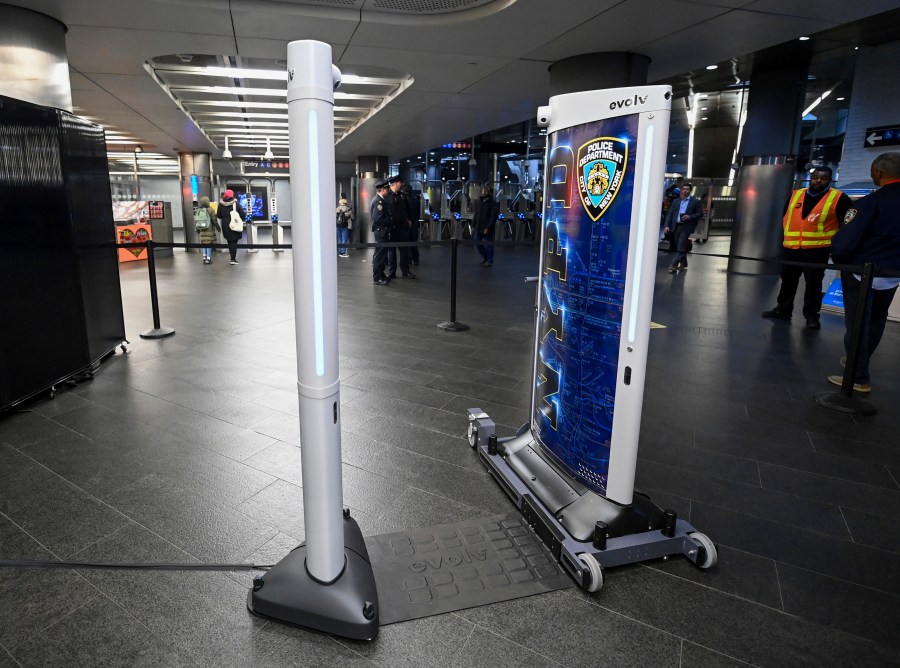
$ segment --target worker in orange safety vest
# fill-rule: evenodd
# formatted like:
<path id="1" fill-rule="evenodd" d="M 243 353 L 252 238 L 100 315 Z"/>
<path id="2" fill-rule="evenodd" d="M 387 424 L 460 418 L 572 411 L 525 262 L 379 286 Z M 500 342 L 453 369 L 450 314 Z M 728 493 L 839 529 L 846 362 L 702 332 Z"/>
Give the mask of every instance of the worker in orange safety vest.
<path id="1" fill-rule="evenodd" d="M 785 210 L 783 221 L 784 236 L 782 253 L 781 284 L 776 307 L 761 314 L 766 318 L 790 321 L 800 277 L 804 276 L 805 284 L 803 311 L 807 329 L 820 330 L 820 312 L 823 294 L 822 285 L 825 269 L 792 265 L 783 262 L 800 262 L 824 265 L 828 260 L 831 248 L 831 241 L 852 202 L 847 195 L 836 189 L 830 187 L 833 173 L 830 167 L 816 167 L 811 174 L 809 188 L 794 190 Z"/>

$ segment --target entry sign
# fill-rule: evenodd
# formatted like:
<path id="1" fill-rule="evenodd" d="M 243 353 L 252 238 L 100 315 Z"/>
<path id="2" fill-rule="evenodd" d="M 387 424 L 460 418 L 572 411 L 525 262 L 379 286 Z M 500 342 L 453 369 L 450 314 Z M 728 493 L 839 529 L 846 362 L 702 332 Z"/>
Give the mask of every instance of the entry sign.
<path id="1" fill-rule="evenodd" d="M 900 145 L 900 124 L 889 126 L 885 126 L 873 128 L 867 128 L 865 132 L 865 137 L 864 146 L 867 148 L 874 148 L 888 146 Z"/>
<path id="2" fill-rule="evenodd" d="M 538 316 L 536 331 L 532 404 L 532 435 L 569 474 L 599 494 L 622 504 L 631 503 L 640 426 L 658 240 L 658 226 L 663 190 L 671 91 L 669 86 L 644 86 L 567 94 L 550 98 Z"/>

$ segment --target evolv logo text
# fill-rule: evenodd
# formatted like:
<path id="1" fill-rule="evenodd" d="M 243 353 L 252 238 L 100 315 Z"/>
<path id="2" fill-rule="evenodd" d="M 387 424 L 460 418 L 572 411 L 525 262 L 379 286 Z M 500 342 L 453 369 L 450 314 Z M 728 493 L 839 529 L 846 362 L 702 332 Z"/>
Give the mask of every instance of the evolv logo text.
<path id="1" fill-rule="evenodd" d="M 636 106 L 640 104 L 644 104 L 647 100 L 649 96 L 640 96 L 636 95 L 632 98 L 614 101 L 610 103 L 610 110 L 620 109 L 624 107 Z"/>

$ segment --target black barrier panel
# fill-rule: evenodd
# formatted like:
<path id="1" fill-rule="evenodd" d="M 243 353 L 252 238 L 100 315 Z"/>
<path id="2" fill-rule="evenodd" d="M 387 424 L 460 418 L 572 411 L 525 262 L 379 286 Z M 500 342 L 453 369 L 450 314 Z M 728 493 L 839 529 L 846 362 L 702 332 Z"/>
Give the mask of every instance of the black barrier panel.
<path id="1" fill-rule="evenodd" d="M 78 279 L 78 264 L 73 249 L 74 239 L 69 217 L 56 110 L 42 107 L 0 96 L 0 190 L 4 195 L 4 208 L 0 230 L 0 368 L 0 410 L 34 394 L 77 372 L 88 364 L 86 333 Z"/>
<path id="2" fill-rule="evenodd" d="M 77 260 L 77 272 L 85 317 L 85 329 L 90 362 L 97 361 L 115 348 L 125 337 L 125 332 L 117 253 L 108 247 L 115 242 L 115 230 L 113 222 L 106 146 L 103 128 L 85 120 L 64 112 L 57 112 L 60 119 L 63 171 L 69 205 L 68 216 L 72 231 L 74 248 Z"/>
<path id="3" fill-rule="evenodd" d="M 124 325 L 103 129 L 69 113 L 0 96 L 0 190 L 4 195 L 0 261 L 0 409 L 8 407 L 87 370 L 124 340 Z"/>

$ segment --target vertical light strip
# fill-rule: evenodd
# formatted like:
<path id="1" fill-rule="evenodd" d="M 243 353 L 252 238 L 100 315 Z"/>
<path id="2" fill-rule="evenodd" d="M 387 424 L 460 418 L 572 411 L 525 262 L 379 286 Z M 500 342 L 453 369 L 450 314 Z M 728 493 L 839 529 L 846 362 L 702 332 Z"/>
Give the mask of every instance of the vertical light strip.
<path id="1" fill-rule="evenodd" d="M 747 116 L 747 110 L 742 110 L 740 117 L 739 126 L 735 149 L 734 148 L 732 165 L 736 164 L 741 143 L 743 130 Z M 730 170 L 727 184 L 729 187 L 733 186 L 736 173 L 736 170 L 732 167 Z"/>
<path id="2" fill-rule="evenodd" d="M 325 376 L 324 343 L 324 322 L 322 284 L 322 267 L 321 226 L 319 180 L 319 156 L 317 115 L 315 110 L 310 110 L 308 115 L 309 153 L 309 188 L 312 258 L 315 360 L 317 377 Z"/>
<path id="3" fill-rule="evenodd" d="M 693 127 L 690 127 L 689 132 L 688 164 L 687 165 L 687 178 L 692 178 L 693 159 L 694 151 L 694 142 L 695 136 Z"/>
<path id="4" fill-rule="evenodd" d="M 638 215 L 638 231 L 636 237 L 636 242 L 634 270 L 632 274 L 632 282 L 627 339 L 632 345 L 636 340 L 636 334 L 639 302 L 644 260 L 644 251 L 647 220 L 648 197 L 650 189 L 654 130 L 654 124 L 647 127 L 644 138 L 643 167 L 641 178 L 641 194 Z"/>

